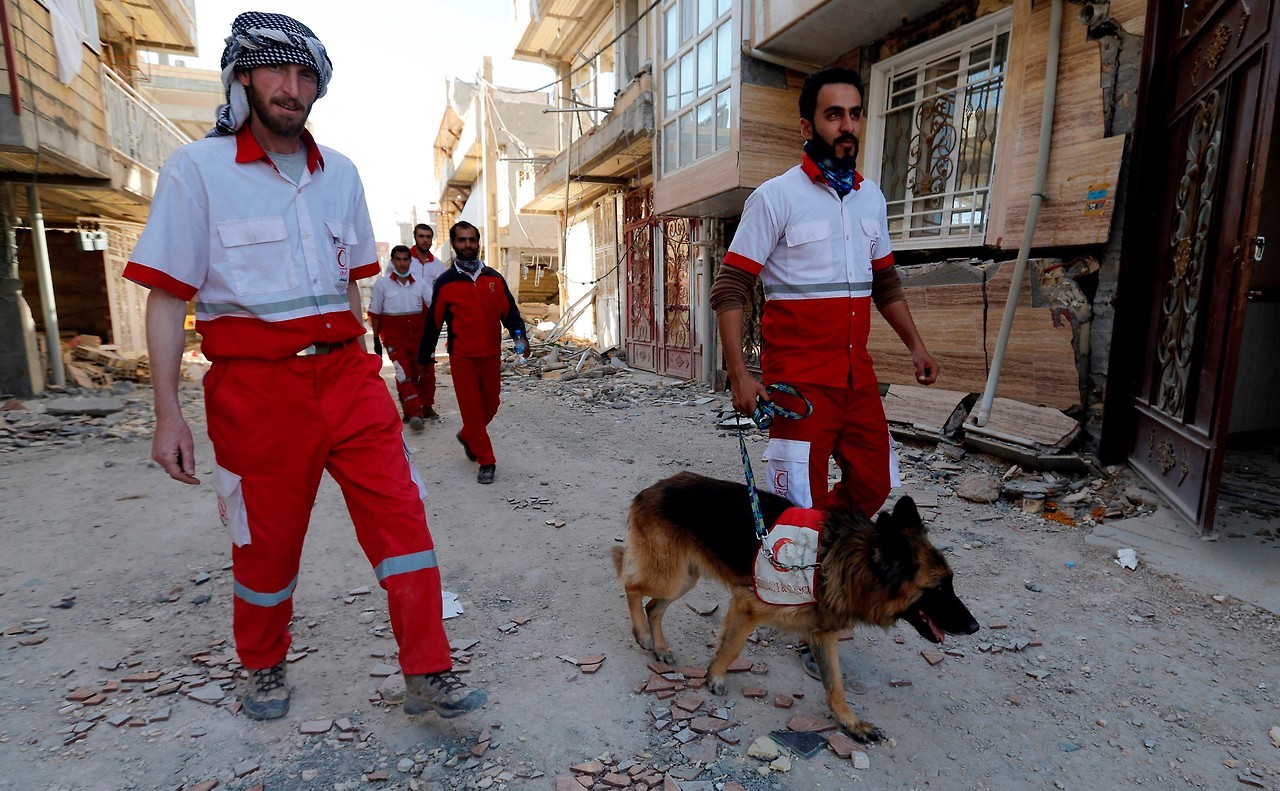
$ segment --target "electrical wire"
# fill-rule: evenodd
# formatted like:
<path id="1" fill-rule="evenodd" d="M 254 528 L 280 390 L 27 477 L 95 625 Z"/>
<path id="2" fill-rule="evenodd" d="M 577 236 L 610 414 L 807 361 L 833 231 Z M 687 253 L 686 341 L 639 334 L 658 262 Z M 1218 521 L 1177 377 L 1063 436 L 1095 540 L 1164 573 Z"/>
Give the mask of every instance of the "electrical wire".
<path id="1" fill-rule="evenodd" d="M 563 76 L 548 84 L 536 89 L 516 90 L 511 92 L 518 93 L 537 93 L 557 86 L 561 80 L 569 77 L 587 67 L 600 55 L 615 44 L 625 36 L 662 2 L 662 0 L 653 0 L 653 2 L 618 34 L 611 40 L 599 48 L 591 57 L 586 59 L 583 64 L 571 70 Z"/>

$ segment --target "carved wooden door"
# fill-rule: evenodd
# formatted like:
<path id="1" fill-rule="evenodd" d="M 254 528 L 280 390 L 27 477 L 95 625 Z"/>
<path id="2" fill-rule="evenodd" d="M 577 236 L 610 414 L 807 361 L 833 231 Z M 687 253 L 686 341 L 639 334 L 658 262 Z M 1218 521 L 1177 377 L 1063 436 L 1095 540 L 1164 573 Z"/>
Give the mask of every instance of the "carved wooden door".
<path id="1" fill-rule="evenodd" d="M 1158 214 L 1149 224 L 1151 262 L 1129 262 L 1152 272 L 1150 319 L 1143 376 L 1135 401 L 1136 439 L 1129 461 L 1187 517 L 1205 530 L 1213 528 L 1251 261 L 1276 94 L 1273 0 L 1163 0 L 1149 4 L 1151 46 L 1145 61 L 1148 114 L 1143 133 L 1155 148 L 1132 188 L 1156 197 Z"/>

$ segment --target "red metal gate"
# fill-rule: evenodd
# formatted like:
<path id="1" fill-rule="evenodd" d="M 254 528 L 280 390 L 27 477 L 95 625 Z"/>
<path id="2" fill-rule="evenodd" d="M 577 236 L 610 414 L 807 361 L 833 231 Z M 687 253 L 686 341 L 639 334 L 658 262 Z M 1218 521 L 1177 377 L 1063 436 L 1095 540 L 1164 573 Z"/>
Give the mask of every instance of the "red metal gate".
<path id="1" fill-rule="evenodd" d="M 684 218 L 657 218 L 652 215 L 652 196 L 650 188 L 641 188 L 625 195 L 623 201 L 625 258 L 628 265 L 626 346 L 629 364 L 636 368 L 685 379 L 694 378 L 700 369 L 701 357 L 692 320 L 692 221 Z M 659 259 L 662 265 L 659 280 L 657 265 Z"/>

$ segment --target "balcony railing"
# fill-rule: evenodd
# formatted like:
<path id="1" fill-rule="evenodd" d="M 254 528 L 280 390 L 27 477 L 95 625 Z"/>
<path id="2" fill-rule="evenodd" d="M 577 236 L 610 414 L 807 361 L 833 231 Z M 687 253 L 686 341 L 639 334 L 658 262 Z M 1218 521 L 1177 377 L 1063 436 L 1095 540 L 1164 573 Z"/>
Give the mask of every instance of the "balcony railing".
<path id="1" fill-rule="evenodd" d="M 112 69 L 104 65 L 101 69 L 102 89 L 110 143 L 113 150 L 145 168 L 157 172 L 169 154 L 178 147 L 190 141 L 189 137 L 165 117 L 149 102 Z"/>

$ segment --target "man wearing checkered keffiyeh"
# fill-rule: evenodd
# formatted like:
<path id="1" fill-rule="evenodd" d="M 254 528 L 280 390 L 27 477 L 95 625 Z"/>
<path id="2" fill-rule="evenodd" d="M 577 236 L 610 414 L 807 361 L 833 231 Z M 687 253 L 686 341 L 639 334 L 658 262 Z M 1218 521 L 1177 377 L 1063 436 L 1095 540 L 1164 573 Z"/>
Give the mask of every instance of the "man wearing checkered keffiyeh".
<path id="1" fill-rule="evenodd" d="M 483 705 L 487 696 L 454 674 L 448 638 L 443 625 L 440 574 L 422 500 L 427 493 L 412 463 L 378 361 L 363 352 L 359 280 L 379 273 L 372 223 L 356 165 L 337 151 L 320 148 L 304 127 L 313 103 L 325 93 L 333 69 L 324 47 L 309 28 L 282 14 L 244 13 L 235 19 L 221 63 L 227 100 L 210 135 L 174 150 L 160 171 L 148 220 L 122 276 L 150 289 L 146 321 L 156 407 L 152 457 L 175 481 L 197 485 L 194 439 L 177 397 L 187 302 L 194 298 L 203 351 L 214 364 L 205 380 L 207 428 L 216 460 L 212 472 L 220 516 L 232 539 L 233 625 L 236 653 L 249 675 L 241 700 L 245 714 L 259 720 L 286 716 L 292 695 L 286 679 L 293 601 L 303 545 L 322 471 L 328 471 L 341 487 L 360 543 L 384 591 L 404 682 L 404 713 L 459 716 Z"/>
<path id="2" fill-rule="evenodd" d="M 323 45 L 309 27 L 285 15 L 272 13 L 244 12 L 235 19 L 221 59 L 221 77 L 226 93 L 226 103 L 218 108 L 214 128 L 208 133 L 209 137 L 235 134 L 249 118 L 251 104 L 246 88 L 238 76 L 261 66 L 295 64 L 313 69 L 318 79 L 317 99 L 325 95 L 332 73 L 332 64 Z"/>

